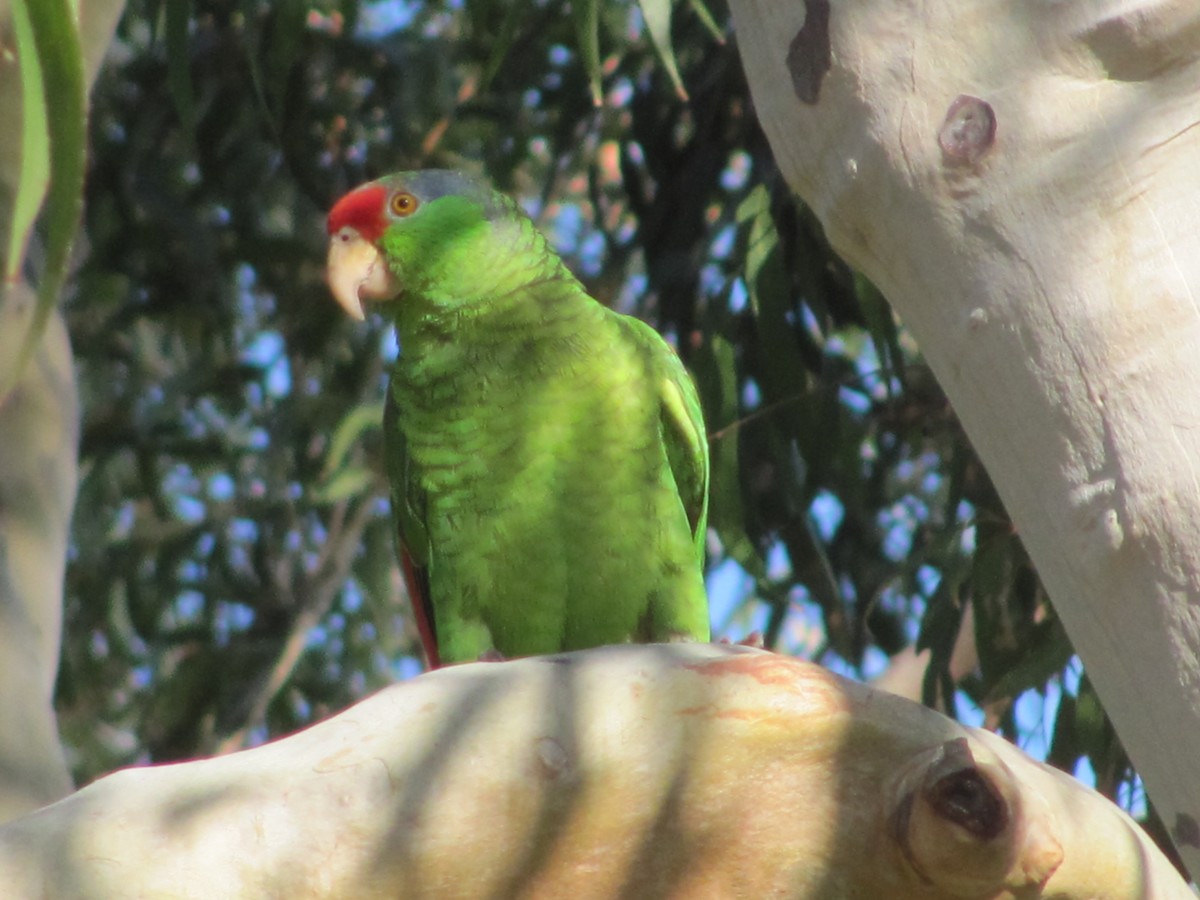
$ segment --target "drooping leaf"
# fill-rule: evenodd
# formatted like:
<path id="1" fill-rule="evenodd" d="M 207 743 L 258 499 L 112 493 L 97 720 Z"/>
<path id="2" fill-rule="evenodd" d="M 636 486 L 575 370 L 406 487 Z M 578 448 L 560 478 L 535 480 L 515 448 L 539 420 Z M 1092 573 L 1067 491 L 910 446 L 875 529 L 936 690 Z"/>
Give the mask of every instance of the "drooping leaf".
<path id="1" fill-rule="evenodd" d="M 68 0 L 38 0 L 27 6 L 40 59 L 47 109 L 54 112 L 47 120 L 50 145 L 50 179 L 45 206 L 45 268 L 39 288 L 39 319 L 43 324 L 56 302 L 64 279 L 71 248 L 82 210 L 82 193 L 86 162 L 86 134 L 87 116 L 82 54 L 74 5 Z M 16 0 L 14 8 L 22 2 Z"/>
<path id="2" fill-rule="evenodd" d="M 362 551 L 355 564 L 355 577 L 378 611 L 386 610 L 399 599 L 394 594 L 399 579 L 395 577 L 397 566 L 395 529 L 390 518 L 387 517 L 365 530 Z M 376 613 L 375 620 L 380 621 L 383 617 Z"/>
<path id="3" fill-rule="evenodd" d="M 660 60 L 672 82 L 679 97 L 684 100 L 688 100 L 688 95 L 679 72 L 671 37 L 671 19 L 673 0 L 639 0 L 646 27 Z"/>
<path id="4" fill-rule="evenodd" d="M 369 469 L 361 466 L 351 466 L 340 469 L 311 492 L 313 499 L 320 503 L 332 503 L 350 498 L 361 493 L 377 480 L 377 475 Z"/>
<path id="5" fill-rule="evenodd" d="M 165 36 L 167 59 L 167 79 L 184 135 L 194 144 L 196 131 L 196 113 L 190 67 L 189 26 L 192 15 L 192 0 L 169 0 L 165 5 Z"/>
<path id="6" fill-rule="evenodd" d="M 762 387 L 765 403 L 781 402 L 804 390 L 806 370 L 797 348 L 789 320 L 792 304 L 788 279 L 779 254 L 779 238 L 770 214 L 768 193 L 761 185 L 744 200 L 738 211 L 738 222 L 748 223 L 744 275 L 749 300 L 756 317 L 758 339 L 763 357 Z M 780 417 L 790 419 L 795 415 L 794 405 L 780 410 Z"/>
<path id="7" fill-rule="evenodd" d="M 696 15 L 704 26 L 719 43 L 724 44 L 725 40 L 722 30 L 715 20 L 710 11 L 702 0 L 689 0 L 689 4 Z"/>
<path id="8" fill-rule="evenodd" d="M 1041 687 L 1053 676 L 1063 671 L 1074 653 L 1059 622 L 1055 619 L 1035 626 L 1022 642 L 1021 651 L 1014 662 L 1007 664 L 1001 674 L 995 678 L 987 689 L 986 699 L 993 700 L 1016 697 L 1027 690 Z"/>
<path id="9" fill-rule="evenodd" d="M 1003 527 L 980 521 L 977 525 L 976 549 L 971 565 L 968 588 L 975 614 L 975 628 L 980 655 L 980 666 L 984 683 L 991 684 L 1005 671 L 1006 665 L 1019 648 L 1013 620 L 1008 608 L 1017 575 L 1016 563 L 1013 557 L 1015 538 Z"/>
<path id="10" fill-rule="evenodd" d="M 504 5 L 504 16 L 498 31 L 492 39 L 492 48 L 491 53 L 483 69 L 479 87 L 480 93 L 486 93 L 509 51 L 511 47 L 519 25 L 527 13 L 527 0 L 515 0 Z M 592 85 L 593 93 L 596 89 L 596 85 Z M 598 58 L 598 47 L 596 53 Z"/>
<path id="11" fill-rule="evenodd" d="M 1076 698 L 1064 690 L 1060 700 L 1051 740 L 1046 759 L 1048 763 L 1069 772 L 1073 772 L 1077 762 L 1086 752 L 1076 728 Z"/>
<path id="12" fill-rule="evenodd" d="M 303 45 L 309 4 L 303 0 L 283 0 L 272 5 L 271 27 L 267 35 L 267 43 L 265 58 L 265 78 L 267 93 L 271 104 L 270 108 L 275 121 L 280 121 L 284 112 L 284 104 L 288 95 L 288 84 L 293 68 L 303 63 Z"/>
<path id="13" fill-rule="evenodd" d="M 904 356 L 899 344 L 899 330 L 890 306 L 877 288 L 862 275 L 855 274 L 855 291 L 866 322 L 867 328 L 882 368 L 881 376 L 891 394 L 894 382 L 903 385 L 905 380 Z"/>
<path id="14" fill-rule="evenodd" d="M 24 116 L 35 136 L 26 139 L 21 177 L 23 187 L 28 177 L 28 193 L 18 198 L 19 224 L 11 233 L 5 264 L 5 277 L 16 276 L 31 223 L 26 218 L 39 201 L 42 181 L 48 177 L 42 214 L 45 240 L 44 265 L 38 289 L 37 306 L 14 367 L 5 374 L 11 380 L 0 387 L 0 396 L 5 395 L 37 347 L 46 324 L 58 300 L 82 209 L 86 143 L 86 98 L 82 51 L 75 8 L 68 0 L 13 0 L 12 8 L 21 65 L 21 76 L 31 78 L 23 90 L 26 101 Z M 40 147 L 49 161 L 48 174 L 28 155 Z M 36 85 L 40 80 L 41 98 L 37 97 Z"/>
<path id="15" fill-rule="evenodd" d="M 601 84 L 601 65 L 599 47 L 599 14 L 600 0 L 571 0 L 572 12 L 574 20 L 579 53 L 588 81 L 593 104 L 598 107 L 602 105 L 603 100 Z"/>
<path id="16" fill-rule="evenodd" d="M 21 88 L 22 123 L 19 173 L 15 181 L 16 193 L 5 252 L 4 279 L 9 282 L 16 281 L 24 260 L 26 243 L 44 198 L 49 180 L 49 139 L 42 68 L 25 0 L 16 0 L 12 8 L 13 26 Z"/>
<path id="17" fill-rule="evenodd" d="M 347 456 L 350 450 L 359 444 L 366 432 L 380 429 L 383 415 L 383 402 L 374 403 L 365 403 L 351 409 L 341 420 L 334 431 L 325 460 L 324 467 L 326 474 L 335 472 L 346 464 Z"/>
<path id="18" fill-rule="evenodd" d="M 694 373 L 701 395 L 710 401 L 705 411 L 710 433 L 710 491 L 709 524 L 722 538 L 724 554 L 736 561 L 750 574 L 758 577 L 764 575 L 764 565 L 761 555 L 746 533 L 738 452 L 739 437 L 736 418 L 738 414 L 736 361 L 733 345 L 721 335 L 713 334 L 693 356 Z"/>
<path id="19" fill-rule="evenodd" d="M 1098 761 L 1108 755 L 1114 736 L 1111 724 L 1089 679 L 1085 674 L 1080 681 L 1076 698 L 1074 720 L 1076 739 L 1081 750 Z"/>
<path id="20" fill-rule="evenodd" d="M 950 661 L 962 624 L 965 609 L 961 597 L 962 583 L 969 573 L 969 560 L 962 560 L 956 565 L 952 563 L 944 568 L 940 582 L 929 599 L 921 623 L 916 644 L 917 650 L 930 650 L 930 660 L 922 685 L 922 701 L 931 706 L 945 709 L 953 695 L 954 686 L 950 670 Z"/>

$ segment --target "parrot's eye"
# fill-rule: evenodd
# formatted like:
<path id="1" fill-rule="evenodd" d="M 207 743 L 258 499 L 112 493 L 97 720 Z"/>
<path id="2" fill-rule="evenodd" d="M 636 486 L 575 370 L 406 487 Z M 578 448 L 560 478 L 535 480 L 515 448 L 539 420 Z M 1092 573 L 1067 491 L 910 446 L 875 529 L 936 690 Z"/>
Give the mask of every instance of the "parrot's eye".
<path id="1" fill-rule="evenodd" d="M 409 192 L 401 191 L 393 195 L 390 201 L 390 207 L 392 214 L 401 217 L 408 216 L 415 212 L 419 204 L 419 202 L 415 196 Z"/>

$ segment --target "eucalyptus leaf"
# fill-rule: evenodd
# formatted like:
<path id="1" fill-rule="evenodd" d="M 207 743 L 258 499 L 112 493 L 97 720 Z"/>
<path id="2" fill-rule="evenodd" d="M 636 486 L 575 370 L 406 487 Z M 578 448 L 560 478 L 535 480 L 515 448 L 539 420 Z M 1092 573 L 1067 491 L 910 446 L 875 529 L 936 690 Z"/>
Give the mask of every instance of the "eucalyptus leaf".
<path id="1" fill-rule="evenodd" d="M 383 402 L 376 402 L 357 405 L 347 413 L 338 424 L 333 433 L 325 460 L 324 469 L 327 474 L 338 471 L 346 465 L 348 455 L 353 448 L 357 446 L 367 432 L 380 429 L 383 415 Z"/>
<path id="2" fill-rule="evenodd" d="M 673 0 L 639 0 L 645 24 L 662 64 L 675 88 L 676 92 L 681 99 L 688 100 L 688 95 L 678 69 L 671 36 L 671 19 Z"/>
<path id="3" fill-rule="evenodd" d="M 576 30 L 576 35 L 580 57 L 586 76 L 593 104 L 598 107 L 603 101 L 601 82 L 601 65 L 599 45 L 600 15 L 600 0 L 571 0 L 571 8 Z"/>
<path id="4" fill-rule="evenodd" d="M 704 26 L 714 38 L 720 43 L 725 43 L 724 33 L 721 28 L 717 23 L 711 12 L 702 0 L 688 0 L 689 4 Z"/>
<path id="5" fill-rule="evenodd" d="M 9 242 L 5 250 L 4 278 L 8 283 L 17 280 L 24 262 L 26 243 L 46 193 L 50 170 L 49 136 L 42 68 L 27 7 L 26 0 L 12 0 L 13 29 L 17 52 L 17 61 L 21 86 L 22 140 L 19 169 L 15 179 L 16 191 L 8 234 Z"/>
<path id="6" fill-rule="evenodd" d="M 58 299 L 66 274 L 71 248 L 82 210 L 82 192 L 86 161 L 86 99 L 83 58 L 75 9 L 69 0 L 13 0 L 12 8 L 24 97 L 24 128 L 31 133 L 24 140 L 22 169 L 5 263 L 5 278 L 13 280 L 23 260 L 25 243 L 44 185 L 45 195 L 41 214 L 44 227 L 44 263 L 38 287 L 37 306 L 14 366 L 0 376 L 10 380 L 0 385 L 0 398 L 6 394 L 32 356 Z M 48 173 L 30 154 L 48 157 Z"/>
<path id="7" fill-rule="evenodd" d="M 165 35 L 168 81 L 184 135 L 194 144 L 196 132 L 196 110 L 190 68 L 189 26 L 192 13 L 192 0 L 169 0 L 165 4 Z"/>

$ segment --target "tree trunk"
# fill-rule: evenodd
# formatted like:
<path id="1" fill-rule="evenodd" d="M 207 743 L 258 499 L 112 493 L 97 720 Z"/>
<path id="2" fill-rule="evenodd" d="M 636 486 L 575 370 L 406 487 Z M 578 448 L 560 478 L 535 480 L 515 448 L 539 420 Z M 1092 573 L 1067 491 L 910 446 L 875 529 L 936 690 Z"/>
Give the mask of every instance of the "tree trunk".
<path id="1" fill-rule="evenodd" d="M 1017 4 L 992 0 L 935 0 L 917 5 L 886 0 L 733 0 L 735 21 L 757 110 L 786 178 L 820 218 L 836 250 L 878 284 L 916 336 L 1002 495 L 1129 753 L 1193 872 L 1200 872 L 1200 458 L 1200 138 L 1195 90 L 1200 71 L 1200 6 L 1193 0 L 1082 0 Z"/>
<path id="2" fill-rule="evenodd" d="M 0 400 L 0 823 L 64 796 L 72 786 L 60 744 L 52 700 L 60 643 L 63 581 L 68 531 L 77 478 L 78 408 L 70 348 L 63 322 L 55 315 L 41 341 L 41 345 L 11 392 Z M 34 294 L 23 282 L 7 287 L 0 310 L 0 359 L 11 361 L 17 357 L 16 345 L 26 332 L 34 305 Z"/>
<path id="3" fill-rule="evenodd" d="M 125 896 L 220 897 L 304 896 L 317 898 L 716 897 L 924 900 L 1045 896 L 1098 900 L 1193 897 L 1174 869 L 1134 823 L 1104 798 L 989 733 L 967 728 L 910 701 L 840 678 L 812 664 L 746 648 L 679 644 L 612 647 L 557 656 L 450 667 L 389 688 L 339 715 L 290 738 L 222 758 L 117 773 L 40 812 L 0 828 L 0 885 L 7 900 Z"/>

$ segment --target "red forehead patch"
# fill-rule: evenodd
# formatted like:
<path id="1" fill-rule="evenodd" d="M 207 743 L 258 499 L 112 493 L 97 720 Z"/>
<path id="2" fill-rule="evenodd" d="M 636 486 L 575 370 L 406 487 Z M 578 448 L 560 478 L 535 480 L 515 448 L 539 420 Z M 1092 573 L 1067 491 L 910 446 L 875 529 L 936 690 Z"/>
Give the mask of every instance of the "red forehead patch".
<path id="1" fill-rule="evenodd" d="M 330 235 L 336 234 L 340 229 L 346 226 L 354 227 L 364 239 L 375 242 L 381 236 L 386 227 L 384 212 L 388 192 L 384 187 L 377 184 L 371 184 L 354 190 L 340 198 L 330 211 L 327 220 L 327 230 Z"/>

